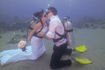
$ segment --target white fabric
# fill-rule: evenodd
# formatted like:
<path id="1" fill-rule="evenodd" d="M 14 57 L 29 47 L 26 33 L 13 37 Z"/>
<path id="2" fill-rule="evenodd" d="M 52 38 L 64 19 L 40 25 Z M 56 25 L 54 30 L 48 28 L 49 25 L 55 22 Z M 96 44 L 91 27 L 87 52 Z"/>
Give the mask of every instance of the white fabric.
<path id="1" fill-rule="evenodd" d="M 18 48 L 19 49 L 5 50 L 4 51 L 0 53 L 0 61 L 1 65 L 7 64 L 13 62 L 15 62 L 23 60 L 35 60 L 39 58 L 37 57 L 40 57 L 43 53 L 44 55 L 45 50 L 46 51 L 45 47 L 43 43 L 43 38 L 38 38 L 34 36 L 31 38 L 31 45 L 26 47 L 26 51 L 22 51 L 22 49 Z M 47 30 L 45 29 L 41 30 L 44 32 Z"/>
<path id="2" fill-rule="evenodd" d="M 62 35 L 64 34 L 64 29 L 63 25 L 58 16 L 52 16 L 50 20 L 49 29 L 49 30 L 47 34 L 47 36 L 53 39 L 61 38 L 59 37 L 61 36 L 58 36 L 55 32 L 55 31 Z M 59 46 L 67 41 L 64 37 L 63 39 L 62 39 L 55 43 L 56 46 Z"/>

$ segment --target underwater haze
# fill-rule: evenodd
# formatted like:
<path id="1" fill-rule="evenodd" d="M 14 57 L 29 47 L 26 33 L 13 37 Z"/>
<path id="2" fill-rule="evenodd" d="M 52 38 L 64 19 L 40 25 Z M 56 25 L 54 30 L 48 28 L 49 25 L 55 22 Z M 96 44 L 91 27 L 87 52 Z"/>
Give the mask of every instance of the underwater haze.
<path id="1" fill-rule="evenodd" d="M 57 7 L 58 12 L 58 15 L 62 18 L 64 16 L 70 16 L 72 21 L 74 22 L 77 21 L 86 16 L 97 18 L 105 18 L 105 0 L 0 0 L 0 20 L 8 21 L 12 21 L 16 16 L 20 18 L 31 18 L 33 13 L 42 9 L 47 10 L 45 9 L 49 6 L 47 5 L 54 6 L 56 9 Z"/>
<path id="2" fill-rule="evenodd" d="M 41 10 L 42 9 L 46 10 L 49 6 L 53 6 L 54 7 L 58 10 L 58 14 L 61 19 L 62 20 L 64 16 L 68 16 L 70 17 L 70 21 L 72 21 L 73 26 L 72 38 L 72 45 L 68 46 L 68 48 L 75 48 L 79 46 L 84 46 L 86 47 L 86 51 L 85 51 L 82 53 L 81 53 L 77 51 L 73 51 L 72 55 L 70 56 L 65 56 L 62 58 L 66 59 L 70 59 L 72 60 L 72 66 L 70 66 L 59 69 L 57 70 L 105 70 L 105 0 L 0 0 L 0 55 L 3 51 L 10 50 L 19 49 L 18 46 L 19 41 L 24 40 L 26 40 L 29 32 L 29 28 L 28 25 L 30 24 L 30 20 L 32 19 L 33 12 L 34 13 Z M 14 62 L 3 66 L 1 65 L 2 59 L 5 61 L 5 55 L 1 56 L 0 57 L 0 70 L 52 70 L 49 65 L 52 53 L 53 53 L 53 47 L 54 43 L 51 40 L 43 39 L 44 45 L 45 43 L 46 53 L 37 60 L 29 60 Z M 71 59 L 71 58 L 86 58 L 93 62 L 85 65 L 76 61 Z M 8 55 L 6 56 L 10 57 L 12 56 L 8 56 Z M 4 60 L 2 57 L 4 56 Z M 87 59 L 86 61 L 83 62 L 87 62 Z M 18 54 L 17 51 L 16 53 Z"/>

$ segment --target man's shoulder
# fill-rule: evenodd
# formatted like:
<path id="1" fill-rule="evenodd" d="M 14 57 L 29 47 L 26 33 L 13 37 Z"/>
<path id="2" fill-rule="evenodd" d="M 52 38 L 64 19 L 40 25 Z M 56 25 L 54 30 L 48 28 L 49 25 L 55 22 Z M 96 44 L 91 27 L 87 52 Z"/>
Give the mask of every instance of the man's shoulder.
<path id="1" fill-rule="evenodd" d="M 56 16 L 50 20 L 52 21 L 50 22 L 53 22 L 58 23 L 62 21 L 58 18 L 60 17 L 56 17 Z"/>
<path id="2" fill-rule="evenodd" d="M 52 15 L 51 20 L 59 20 L 59 17 L 57 16 L 53 16 Z"/>

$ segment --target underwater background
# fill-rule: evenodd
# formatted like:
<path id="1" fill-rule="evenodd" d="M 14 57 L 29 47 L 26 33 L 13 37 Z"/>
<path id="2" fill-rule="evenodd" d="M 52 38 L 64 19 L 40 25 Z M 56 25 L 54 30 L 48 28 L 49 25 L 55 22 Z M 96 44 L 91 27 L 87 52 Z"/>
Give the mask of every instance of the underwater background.
<path id="1" fill-rule="evenodd" d="M 53 6 L 54 7 L 58 10 L 58 14 L 61 19 L 65 16 L 69 16 L 70 17 L 70 21 L 72 21 L 73 28 L 74 30 L 73 35 L 74 45 L 75 47 L 81 45 L 86 45 L 87 49 L 87 51 L 83 53 L 73 53 L 72 56 L 75 57 L 85 57 L 90 59 L 94 62 L 91 64 L 84 65 L 73 62 L 73 65 L 70 67 L 66 67 L 58 70 L 105 70 L 105 0 L 0 0 L 0 52 L 4 51 L 3 50 L 15 49 L 17 48 L 17 44 L 21 39 L 26 40 L 27 36 L 27 32 L 29 23 L 31 18 L 32 18 L 33 13 L 41 10 L 42 9 L 46 10 L 49 6 Z M 1 66 L 0 64 L 0 70 L 51 70 L 49 66 L 49 63 L 52 52 L 53 45 L 52 41 L 44 40 L 44 42 L 46 46 L 46 54 L 44 55 L 36 61 L 29 61 L 31 60 L 16 62 L 17 63 L 12 63 L 5 66 Z"/>
<path id="2" fill-rule="evenodd" d="M 3 24 L 8 23 L 5 25 L 9 24 L 7 25 L 13 25 L 14 23 L 14 27 L 17 23 L 18 27 L 15 28 L 18 28 L 20 23 L 20 27 L 21 26 L 25 24 L 26 27 L 26 24 L 24 23 L 28 23 L 28 19 L 32 18 L 33 13 L 41 10 L 42 9 L 46 10 L 49 6 L 51 6 L 55 7 L 58 11 L 58 15 L 59 15 L 61 19 L 65 16 L 69 16 L 71 21 L 72 21 L 73 25 L 80 27 L 83 22 L 83 26 L 88 25 L 86 24 L 84 25 L 84 22 L 94 22 L 95 24 L 99 24 L 99 25 L 104 23 L 105 21 L 105 0 L 26 0 L 28 1 L 24 0 L 0 0 L 0 28 L 4 28 L 3 26 L 7 27 Z M 88 24 L 94 26 L 94 24 L 90 24 L 92 23 Z"/>

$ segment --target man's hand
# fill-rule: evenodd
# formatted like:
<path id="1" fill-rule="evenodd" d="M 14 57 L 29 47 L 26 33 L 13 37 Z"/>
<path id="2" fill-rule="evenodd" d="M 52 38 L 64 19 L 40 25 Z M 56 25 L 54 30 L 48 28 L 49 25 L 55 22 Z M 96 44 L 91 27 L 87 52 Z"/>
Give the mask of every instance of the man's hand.
<path id="1" fill-rule="evenodd" d="M 37 36 L 43 37 L 45 34 L 43 32 L 41 32 L 37 34 L 39 35 Z"/>
<path id="2" fill-rule="evenodd" d="M 46 33 L 41 32 L 37 34 L 39 35 L 38 36 L 45 38 L 49 40 L 53 39 L 49 37 L 45 34 Z"/>

